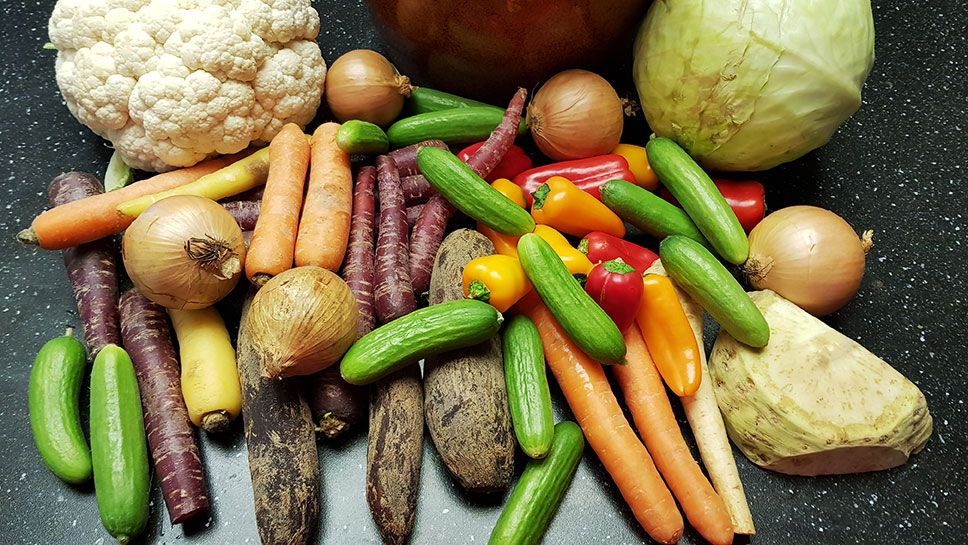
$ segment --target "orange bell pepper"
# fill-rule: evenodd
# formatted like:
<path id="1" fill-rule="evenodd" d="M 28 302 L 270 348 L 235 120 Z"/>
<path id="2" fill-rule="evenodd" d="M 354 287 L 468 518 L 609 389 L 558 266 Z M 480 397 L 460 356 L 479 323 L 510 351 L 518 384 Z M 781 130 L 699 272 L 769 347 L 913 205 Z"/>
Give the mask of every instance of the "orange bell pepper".
<path id="1" fill-rule="evenodd" d="M 622 238 L 625 234 L 625 227 L 623 221 L 603 203 L 582 190 L 565 178 L 557 176 L 549 179 L 532 193 L 533 200 L 531 213 L 536 223 L 551 226 L 562 232 L 576 236 L 582 237 L 593 231 L 601 231 Z"/>
<path id="2" fill-rule="evenodd" d="M 491 240 L 498 254 L 509 256 L 517 259 L 517 252 L 516 248 L 519 237 L 515 236 L 506 235 L 488 227 L 478 221 L 477 226 L 477 230 Z M 524 194 L 521 188 L 506 178 L 500 178 L 491 183 L 491 186 L 523 208 L 526 208 Z"/>
<path id="3" fill-rule="evenodd" d="M 649 351 L 661 376 L 670 389 L 680 397 L 693 395 L 698 389 L 702 377 L 699 348 L 688 320 L 675 292 L 675 288 L 669 278 L 654 274 L 648 274 L 643 277 L 643 294 L 636 320 Z"/>
<path id="4" fill-rule="evenodd" d="M 525 295 L 532 290 L 532 286 L 518 260 L 509 256 L 497 254 L 475 258 L 464 267 L 462 274 L 462 284 L 465 297 L 481 300 L 494 306 L 499 312 L 504 312 L 512 306 Z"/>
<path id="5" fill-rule="evenodd" d="M 547 225 L 537 225 L 534 232 L 548 243 L 556 253 L 562 260 L 571 274 L 580 276 L 586 279 L 594 265 L 585 254 L 573 247 L 565 237 L 559 232 L 553 228 Z"/>
<path id="6" fill-rule="evenodd" d="M 624 143 L 619 145 L 609 153 L 624 157 L 627 161 L 630 169 L 634 175 L 636 185 L 652 191 L 656 189 L 658 185 L 658 177 L 652 169 L 648 161 L 645 147 Z"/>

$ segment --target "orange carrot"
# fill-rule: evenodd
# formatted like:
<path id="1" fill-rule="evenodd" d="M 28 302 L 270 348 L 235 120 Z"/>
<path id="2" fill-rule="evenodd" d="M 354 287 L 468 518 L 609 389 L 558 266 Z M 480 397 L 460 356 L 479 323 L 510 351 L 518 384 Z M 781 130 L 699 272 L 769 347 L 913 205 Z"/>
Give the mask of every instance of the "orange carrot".
<path id="1" fill-rule="evenodd" d="M 269 146 L 269 169 L 259 217 L 255 227 L 253 237 L 246 255 L 245 264 L 246 274 L 250 281 L 260 287 L 273 276 L 292 268 L 295 245 L 306 175 L 310 159 L 310 144 L 299 125 L 289 123 L 272 140 Z"/>
<path id="2" fill-rule="evenodd" d="M 352 209 L 352 179 L 350 156 L 341 150 L 336 143 L 336 134 L 341 124 L 331 122 L 320 125 L 315 131 L 311 140 L 311 154 L 309 180 L 296 240 L 294 256 L 296 266 L 315 265 L 334 271 L 340 267 L 347 247 Z"/>
<path id="3" fill-rule="evenodd" d="M 162 173 L 114 191 L 89 197 L 47 210 L 33 220 L 31 227 L 20 232 L 17 238 L 24 243 L 37 245 L 44 249 L 51 250 L 65 249 L 122 232 L 135 218 L 118 212 L 116 208 L 119 204 L 142 196 L 160 192 L 190 183 L 205 175 L 217 171 L 252 152 L 244 151 L 238 154 L 205 161 L 194 166 Z"/>
<path id="4" fill-rule="evenodd" d="M 611 389 L 602 366 L 583 353 L 565 333 L 544 304 L 532 293 L 517 305 L 516 309 L 529 316 L 538 328 L 547 361 L 588 441 L 611 476 L 640 524 L 653 539 L 664 544 L 673 544 L 679 540 L 683 531 L 683 522 L 672 495 L 662 480 L 645 447 L 632 429 Z"/>
<path id="5" fill-rule="evenodd" d="M 732 542 L 734 533 L 729 513 L 723 501 L 703 474 L 698 464 L 693 458 L 683 438 L 661 379 L 637 325 L 633 323 L 624 335 L 627 348 L 627 366 L 616 366 L 614 372 L 637 428 L 663 477 L 678 501 L 691 525 L 708 541 L 714 545 L 728 545 Z"/>

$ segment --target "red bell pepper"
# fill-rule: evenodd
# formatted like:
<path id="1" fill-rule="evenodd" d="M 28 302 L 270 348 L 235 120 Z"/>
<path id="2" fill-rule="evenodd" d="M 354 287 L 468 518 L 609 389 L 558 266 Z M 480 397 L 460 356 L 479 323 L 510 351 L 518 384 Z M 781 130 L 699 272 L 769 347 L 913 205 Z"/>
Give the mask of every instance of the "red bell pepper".
<path id="1" fill-rule="evenodd" d="M 586 291 L 612 319 L 621 332 L 625 332 L 635 320 L 642 300 L 643 283 L 642 278 L 633 267 L 625 263 L 620 258 L 600 263 L 593 268 L 589 274 L 585 286 Z"/>
<path id="2" fill-rule="evenodd" d="M 627 160 L 619 155 L 608 154 L 581 159 L 555 163 L 526 170 L 516 175 L 512 180 L 524 190 L 529 208 L 532 201 L 531 193 L 536 190 L 551 177 L 558 176 L 566 178 L 579 188 L 600 200 L 600 186 L 611 180 L 624 180 L 634 183 L 636 178 L 630 169 Z"/>
<path id="3" fill-rule="evenodd" d="M 501 178 L 512 179 L 518 174 L 531 168 L 533 163 L 521 148 L 516 145 L 512 145 L 501 161 L 487 177 L 486 180 L 489 183 Z M 458 157 L 465 162 L 485 143 L 483 142 L 470 145 L 459 152 Z"/>
<path id="4" fill-rule="evenodd" d="M 619 258 L 625 263 L 633 267 L 640 276 L 645 274 L 647 269 L 659 258 L 657 254 L 648 249 L 618 237 L 599 231 L 588 233 L 580 242 L 578 249 L 587 255 L 591 263 L 599 263 Z"/>
<path id="5" fill-rule="evenodd" d="M 736 215 L 747 235 L 759 221 L 763 219 L 765 212 L 764 187 L 756 181 L 735 181 L 713 178 L 714 183 L 724 197 L 727 203 Z M 662 198 L 679 207 L 678 202 L 668 189 L 662 188 L 659 193 Z"/>

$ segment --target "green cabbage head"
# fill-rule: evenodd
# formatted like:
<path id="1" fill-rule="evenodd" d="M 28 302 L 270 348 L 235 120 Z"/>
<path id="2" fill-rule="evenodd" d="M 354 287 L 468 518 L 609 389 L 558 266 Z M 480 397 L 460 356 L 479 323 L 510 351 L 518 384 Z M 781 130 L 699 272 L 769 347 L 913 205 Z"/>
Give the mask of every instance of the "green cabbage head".
<path id="1" fill-rule="evenodd" d="M 827 142 L 837 127 L 861 106 L 861 88 L 873 64 L 873 23 L 870 0 L 654 0 L 635 42 L 633 71 L 640 102 L 654 134 L 674 139 L 707 169 L 743 171 L 764 170 L 799 157 Z"/>

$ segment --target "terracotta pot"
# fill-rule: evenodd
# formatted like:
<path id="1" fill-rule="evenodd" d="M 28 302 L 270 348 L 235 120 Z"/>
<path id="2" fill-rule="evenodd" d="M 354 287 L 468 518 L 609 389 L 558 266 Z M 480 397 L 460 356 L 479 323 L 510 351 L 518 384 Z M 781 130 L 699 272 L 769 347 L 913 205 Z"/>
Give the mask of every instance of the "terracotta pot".
<path id="1" fill-rule="evenodd" d="M 649 2 L 644 0 L 368 0 L 377 24 L 391 49 L 388 56 L 400 70 L 410 76 L 417 85 L 425 85 L 468 97 L 499 103 L 505 103 L 518 85 L 530 89 L 557 72 L 569 68 L 583 68 L 600 71 L 625 62 L 632 56 L 631 43 Z"/>

